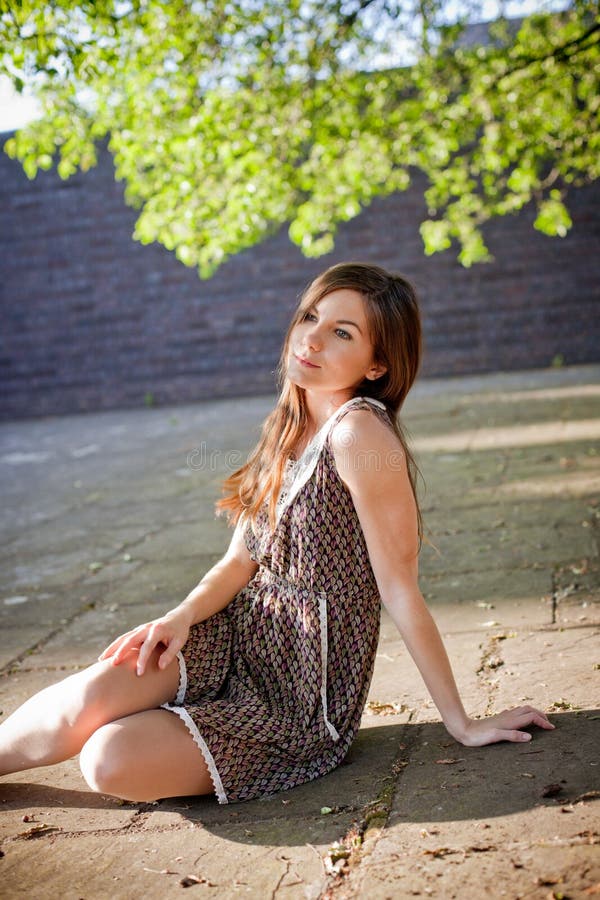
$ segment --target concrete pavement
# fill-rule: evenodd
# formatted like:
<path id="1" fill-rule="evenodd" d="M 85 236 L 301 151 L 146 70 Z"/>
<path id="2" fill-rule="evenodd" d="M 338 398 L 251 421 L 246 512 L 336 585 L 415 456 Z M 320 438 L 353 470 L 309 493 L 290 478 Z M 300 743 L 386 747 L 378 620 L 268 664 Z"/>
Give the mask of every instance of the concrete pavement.
<path id="1" fill-rule="evenodd" d="M 422 549 L 422 588 L 445 638 L 467 708 L 479 714 L 530 701 L 551 712 L 558 730 L 535 734 L 532 743 L 467 750 L 446 735 L 415 668 L 385 616 L 376 668 L 361 732 L 345 764 L 324 779 L 264 800 L 222 807 L 209 797 L 132 805 L 89 793 L 74 762 L 0 779 L 0 896 L 4 898 L 171 898 L 188 889 L 196 897 L 359 898 L 435 897 L 584 898 L 600 892 L 598 796 L 600 791 L 600 648 L 599 635 L 600 366 L 423 382 L 414 389 L 404 414 L 426 483 L 423 506 L 432 545 Z M 111 637 L 181 600 L 223 550 L 228 531 L 212 513 L 221 478 L 243 460 L 273 399 L 268 397 L 180 407 L 33 420 L 0 426 L 1 531 L 0 606 L 0 708 L 4 716 L 35 690 L 92 661 Z"/>

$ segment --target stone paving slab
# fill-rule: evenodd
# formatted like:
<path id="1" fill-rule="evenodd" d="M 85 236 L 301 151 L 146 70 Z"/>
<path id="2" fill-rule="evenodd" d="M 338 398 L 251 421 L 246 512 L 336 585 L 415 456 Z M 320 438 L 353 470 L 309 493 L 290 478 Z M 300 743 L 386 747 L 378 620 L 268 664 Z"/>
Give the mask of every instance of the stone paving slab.
<path id="1" fill-rule="evenodd" d="M 600 367 L 580 368 L 421 382 L 408 400 L 405 415 L 427 486 L 423 507 L 435 550 L 425 546 L 421 561 L 423 591 L 445 639 L 467 709 L 478 716 L 517 702 L 533 702 L 552 713 L 558 727 L 552 734 L 535 731 L 533 743 L 468 750 L 449 738 L 390 619 L 384 614 L 375 672 L 361 730 L 345 764 L 325 778 L 273 798 L 221 807 L 212 798 L 182 798 L 151 804 L 126 804 L 88 792 L 74 761 L 0 780 L 0 896 L 8 898 L 161 898 L 182 895 L 311 898 L 495 897 L 539 899 L 586 898 L 600 889 L 598 811 L 599 667 Z M 222 552 L 228 532 L 212 511 L 222 477 L 243 460 L 273 399 L 265 397 L 190 406 L 54 418 L 0 425 L 0 629 L 0 710 L 5 715 L 34 691 L 90 662 L 115 634 L 176 604 Z"/>
<path id="2" fill-rule="evenodd" d="M 293 866 L 303 879 L 291 896 L 319 896 L 326 886 L 326 873 L 323 862 L 329 846 L 348 831 L 355 817 L 388 775 L 397 751 L 397 730 L 385 725 L 364 728 L 346 763 L 327 778 L 268 799 L 224 807 L 209 798 L 172 800 L 153 805 L 124 804 L 84 792 L 73 761 L 32 774 L 13 776 L 3 788 L 4 824 L 0 836 L 5 856 L 2 860 L 4 883 L 17 886 L 14 896 L 56 897 L 56 857 L 68 856 L 76 841 L 76 858 L 71 858 L 69 877 L 60 882 L 66 896 L 103 897 L 107 891 L 119 897 L 142 895 L 157 898 L 181 891 L 180 879 L 189 874 L 208 879 L 224 897 L 239 892 L 268 897 L 278 886 L 283 875 Z M 35 826 L 47 826 L 48 831 L 36 838 L 26 836 Z M 26 864 L 35 850 L 35 870 Z M 329 803 L 331 812 L 323 814 L 321 809 Z M 98 869 L 98 858 L 109 862 Z M 32 821 L 22 823 L 23 813 Z M 167 868 L 172 874 L 161 874 Z"/>
<path id="3" fill-rule="evenodd" d="M 597 851 L 598 819 L 592 793 L 598 791 L 598 759 L 590 760 L 589 752 L 599 733 L 592 720 L 599 710 L 592 710 L 584 717 L 565 712 L 555 717 L 561 735 L 560 750 L 545 736 L 519 748 L 500 746 L 468 751 L 449 744 L 444 730 L 437 724 L 423 725 L 408 748 L 385 830 L 364 849 L 361 861 L 341 883 L 333 895 L 375 898 L 426 896 L 449 898 L 468 897 L 551 898 L 591 896 L 589 889 L 600 881 L 600 856 Z"/>

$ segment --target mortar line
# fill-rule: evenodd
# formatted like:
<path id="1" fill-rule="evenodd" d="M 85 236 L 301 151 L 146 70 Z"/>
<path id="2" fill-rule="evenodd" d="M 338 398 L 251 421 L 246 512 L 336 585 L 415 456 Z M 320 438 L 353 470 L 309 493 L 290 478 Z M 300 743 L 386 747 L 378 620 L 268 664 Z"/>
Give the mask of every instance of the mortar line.
<path id="1" fill-rule="evenodd" d="M 0 667 L 0 676 L 7 674 L 26 657 L 40 650 L 51 640 L 64 629 L 72 625 L 75 620 L 90 610 L 89 604 L 86 600 L 85 604 L 81 604 L 71 615 L 61 621 L 59 625 L 43 636 L 36 642 Z M 110 564 L 115 561 L 115 557 L 124 551 L 141 543 L 149 536 L 154 536 L 162 531 L 165 526 L 161 527 L 149 532 L 136 541 L 126 542 L 107 559 L 106 564 Z M 88 587 L 83 580 L 90 577 L 89 571 L 82 574 L 68 585 L 68 590 L 76 591 Z M 132 570 L 131 575 L 135 574 Z"/>
<path id="2" fill-rule="evenodd" d="M 352 824 L 340 841 L 341 844 L 358 834 L 361 843 L 351 848 L 347 863 L 339 873 L 327 876 L 330 882 L 319 896 L 318 900 L 334 900 L 338 893 L 343 890 L 349 878 L 356 874 L 359 882 L 359 894 L 362 880 L 361 866 L 367 857 L 371 855 L 387 825 L 394 801 L 403 779 L 405 770 L 409 765 L 412 752 L 419 739 L 422 730 L 419 724 L 410 731 L 405 739 L 406 730 L 411 724 L 416 710 L 411 710 L 407 721 L 403 724 L 398 749 L 392 761 L 388 775 L 382 777 L 381 784 L 391 782 L 390 786 L 381 788 L 377 797 L 363 806 L 358 820 Z M 370 821 L 384 819 L 379 823 L 370 825 Z"/>

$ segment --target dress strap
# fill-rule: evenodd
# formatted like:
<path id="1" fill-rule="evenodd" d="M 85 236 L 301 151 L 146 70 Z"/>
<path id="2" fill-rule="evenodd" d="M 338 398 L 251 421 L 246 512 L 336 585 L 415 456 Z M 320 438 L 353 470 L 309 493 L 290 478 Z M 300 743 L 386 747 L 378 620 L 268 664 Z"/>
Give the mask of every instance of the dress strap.
<path id="1" fill-rule="evenodd" d="M 339 407 L 329 418 L 309 443 L 295 466 L 293 479 L 284 496 L 280 496 L 277 506 L 276 518 L 277 522 L 303 486 L 307 483 L 314 471 L 320 456 L 332 429 L 349 410 L 356 406 L 367 404 L 371 405 L 379 410 L 385 411 L 387 407 L 381 402 L 371 397 L 354 397 Z"/>
<path id="2" fill-rule="evenodd" d="M 387 409 L 384 403 L 373 398 L 367 397 L 354 397 L 339 407 L 325 424 L 327 428 L 326 440 L 335 426 L 351 409 L 364 407 L 370 405 L 379 413 L 383 413 L 387 416 Z"/>

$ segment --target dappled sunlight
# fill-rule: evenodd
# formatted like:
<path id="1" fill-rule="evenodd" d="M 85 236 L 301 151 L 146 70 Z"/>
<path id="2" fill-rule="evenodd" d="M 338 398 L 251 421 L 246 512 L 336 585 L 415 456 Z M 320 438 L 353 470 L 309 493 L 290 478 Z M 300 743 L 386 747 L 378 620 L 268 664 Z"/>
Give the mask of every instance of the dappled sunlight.
<path id="1" fill-rule="evenodd" d="M 467 398 L 469 403 L 474 400 L 479 401 L 505 403 L 517 403 L 525 400 L 540 401 L 600 397 L 600 384 L 581 384 L 579 385 L 568 385 L 544 388 L 514 391 L 492 391 L 484 393 L 471 395 Z"/>
<path id="2" fill-rule="evenodd" d="M 584 440 L 600 440 L 600 418 L 587 419 L 570 421 L 555 420 L 550 422 L 531 424 L 520 424 L 509 426 L 481 427 L 460 431 L 454 431 L 427 437 L 415 437 L 411 443 L 416 453 L 423 453 L 444 451 L 457 452 L 465 452 L 569 443 Z"/>
<path id="3" fill-rule="evenodd" d="M 472 495 L 488 496 L 492 493 L 502 496 L 517 498 L 580 498 L 600 493 L 600 472 L 574 471 L 540 477 L 530 478 L 508 482 L 492 487 L 477 487 L 472 489 Z"/>

